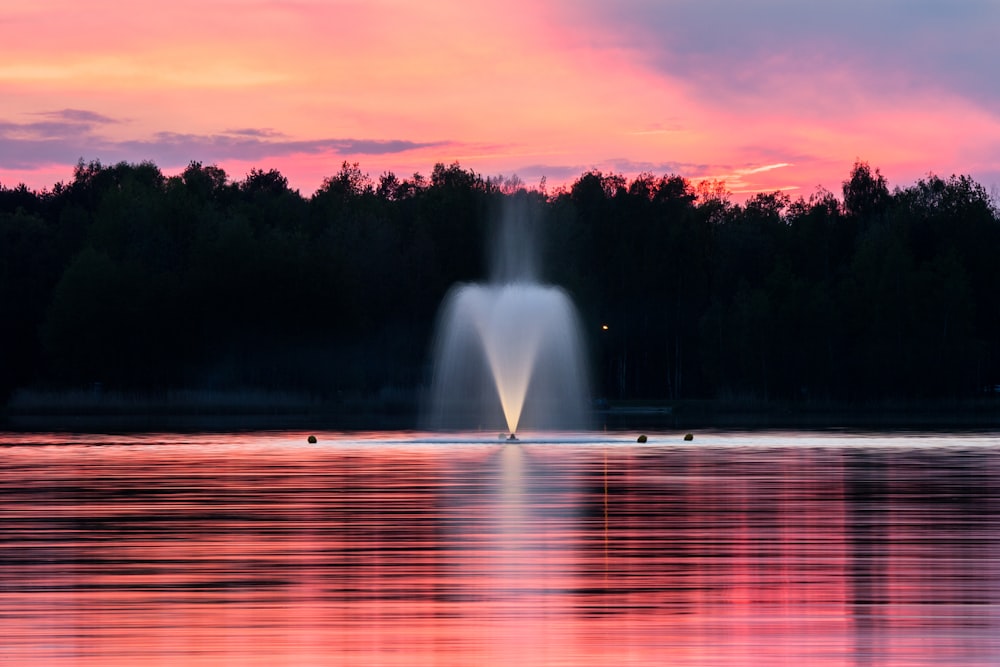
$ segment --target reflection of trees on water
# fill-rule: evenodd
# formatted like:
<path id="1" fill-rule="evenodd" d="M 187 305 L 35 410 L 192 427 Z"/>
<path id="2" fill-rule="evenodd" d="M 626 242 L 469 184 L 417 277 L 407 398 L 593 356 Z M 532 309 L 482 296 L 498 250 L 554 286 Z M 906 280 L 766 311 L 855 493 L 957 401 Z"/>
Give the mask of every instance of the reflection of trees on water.
<path id="1" fill-rule="evenodd" d="M 996 450 L 806 448 L 758 449 L 686 448 L 650 450 L 640 447 L 589 458 L 583 523 L 592 529 L 581 534 L 585 579 L 605 584 L 580 593 L 581 614 L 669 614 L 707 624 L 705 642 L 720 619 L 746 630 L 748 637 L 757 637 L 768 628 L 812 628 L 805 638 L 854 656 L 862 664 L 887 664 L 878 660 L 926 655 L 920 650 L 979 659 L 990 648 L 979 640 L 956 642 L 953 637 L 994 628 L 999 618 L 989 610 L 1000 590 L 991 555 L 1000 545 L 997 522 L 1000 506 L 999 462 Z M 910 631 L 927 638 L 923 646 L 900 639 Z M 606 511 L 606 534 L 597 529 Z"/>

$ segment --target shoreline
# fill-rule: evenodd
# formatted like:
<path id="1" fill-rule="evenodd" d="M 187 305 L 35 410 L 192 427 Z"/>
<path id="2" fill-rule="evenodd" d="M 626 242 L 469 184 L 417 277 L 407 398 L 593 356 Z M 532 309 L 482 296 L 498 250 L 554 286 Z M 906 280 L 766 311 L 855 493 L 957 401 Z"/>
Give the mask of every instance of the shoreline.
<path id="1" fill-rule="evenodd" d="M 185 391 L 139 394 L 85 391 L 54 392 L 20 391 L 0 411 L 0 429 L 19 431 L 40 430 L 76 431 L 249 430 L 301 429 L 306 430 L 419 430 L 421 410 L 419 392 L 400 392 L 323 399 L 295 392 L 245 391 Z M 754 399 L 698 399 L 675 401 L 596 401 L 590 429 L 597 430 L 787 429 L 949 430 L 953 429 L 1000 430 L 1000 397 L 987 396 L 973 399 L 919 400 L 885 400 L 857 404 L 839 401 L 766 401 Z"/>
<path id="2" fill-rule="evenodd" d="M 612 406 L 597 413 L 609 428 L 624 424 L 632 426 L 670 426 L 680 429 L 702 428 L 765 429 L 835 429 L 839 428 L 904 430 L 973 428 L 978 429 L 1000 429 L 1000 399 L 910 400 L 874 401 L 862 404 L 834 401 L 804 402 L 717 399 L 693 400 L 636 405 Z"/>

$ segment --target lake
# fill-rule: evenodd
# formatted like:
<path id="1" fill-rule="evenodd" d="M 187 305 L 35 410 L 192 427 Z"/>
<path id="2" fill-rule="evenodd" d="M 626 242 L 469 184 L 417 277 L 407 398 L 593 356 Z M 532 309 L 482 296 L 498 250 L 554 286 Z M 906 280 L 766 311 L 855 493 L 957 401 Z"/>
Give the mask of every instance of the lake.
<path id="1" fill-rule="evenodd" d="M 0 432 L 0 664 L 7 665 L 589 665 L 997 666 L 1000 662 L 1000 437 L 997 433 L 735 432 L 698 432 L 690 443 L 676 433 L 650 433 L 646 444 L 636 444 L 634 432 L 533 435 L 505 443 L 494 434 L 318 433 L 317 444 L 306 443 L 307 432 L 89 434 Z"/>

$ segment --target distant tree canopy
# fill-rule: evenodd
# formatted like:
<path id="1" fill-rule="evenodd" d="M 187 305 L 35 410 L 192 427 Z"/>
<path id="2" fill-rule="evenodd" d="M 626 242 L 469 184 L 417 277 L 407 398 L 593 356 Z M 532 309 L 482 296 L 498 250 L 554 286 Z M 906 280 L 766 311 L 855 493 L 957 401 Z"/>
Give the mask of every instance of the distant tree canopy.
<path id="1" fill-rule="evenodd" d="M 507 202 L 522 199 L 536 210 L 543 278 L 571 292 L 587 329 L 596 395 L 614 399 L 723 397 L 855 399 L 970 397 L 1000 383 L 1000 270 L 1000 214 L 983 187 L 965 176 L 929 177 L 891 192 L 879 170 L 859 161 L 843 184 L 842 198 L 823 190 L 795 199 L 782 192 L 761 193 L 737 205 L 719 183 L 693 184 L 680 176 L 643 174 L 632 180 L 592 170 L 556 193 L 526 190 L 518 178 L 485 178 L 456 164 L 435 166 L 429 178 L 385 173 L 374 179 L 347 162 L 310 197 L 302 197 L 279 172 L 256 170 L 234 181 L 221 168 L 193 162 L 177 176 L 165 177 L 153 163 L 106 165 L 80 162 L 70 181 L 41 192 L 0 186 L 0 398 L 19 386 L 73 387 L 94 384 L 142 391 L 177 387 L 294 389 L 321 395 L 416 388 L 428 380 L 428 352 L 438 307 L 452 284 L 486 279 L 491 233 Z"/>

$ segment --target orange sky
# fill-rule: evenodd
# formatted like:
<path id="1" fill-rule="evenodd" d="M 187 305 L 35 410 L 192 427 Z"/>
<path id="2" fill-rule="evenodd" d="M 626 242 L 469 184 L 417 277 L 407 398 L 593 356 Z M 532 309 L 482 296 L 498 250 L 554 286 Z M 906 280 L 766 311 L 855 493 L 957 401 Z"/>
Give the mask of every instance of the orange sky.
<path id="1" fill-rule="evenodd" d="M 633 176 L 642 171 L 724 179 L 735 194 L 779 188 L 807 196 L 821 185 L 837 193 L 856 158 L 870 161 L 894 183 L 906 186 L 927 173 L 968 173 L 989 189 L 1000 185 L 1000 91 L 990 70 L 1000 54 L 988 27 L 1000 25 L 1000 7 L 986 3 L 956 9 L 943 0 L 913 8 L 902 0 L 887 0 L 875 10 L 859 0 L 846 0 L 834 8 L 806 10 L 791 0 L 751 0 L 737 5 L 716 0 L 626 0 L 613 6 L 594 0 L 559 0 L 549 3 L 449 0 L 419 3 L 400 0 L 174 0 L 170 3 L 46 0 L 24 3 L 0 0 L 3 57 L 0 61 L 0 184 L 43 188 L 70 177 L 76 160 L 154 161 L 169 175 L 193 160 L 221 165 L 233 179 L 242 179 L 251 167 L 277 168 L 307 195 L 347 159 L 372 175 L 428 173 L 436 162 L 456 162 L 485 176 L 516 174 L 532 186 L 544 175 L 551 189 L 593 168 Z"/>

